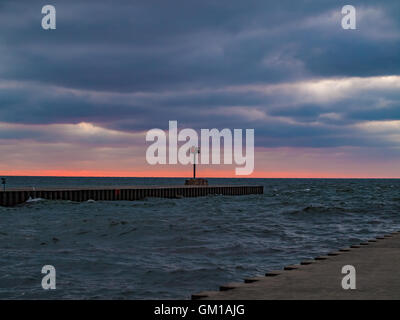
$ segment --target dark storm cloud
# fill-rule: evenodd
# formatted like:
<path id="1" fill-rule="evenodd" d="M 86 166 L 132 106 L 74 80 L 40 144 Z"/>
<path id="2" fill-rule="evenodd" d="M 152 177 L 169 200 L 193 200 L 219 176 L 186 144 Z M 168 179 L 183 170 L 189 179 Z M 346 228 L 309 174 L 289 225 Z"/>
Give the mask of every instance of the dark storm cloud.
<path id="1" fill-rule="evenodd" d="M 40 27 L 40 9 L 42 1 L 25 1 L 6 1 L 3 5 L 0 23 L 1 30 L 7 30 L 2 36 L 2 54 L 7 64 L 2 72 L 3 78 L 30 80 L 74 88 L 84 88 L 125 92 L 162 90 L 180 87 L 235 84 L 284 81 L 313 76 L 358 75 L 362 76 L 399 73 L 400 65 L 397 58 L 400 54 L 399 39 L 384 38 L 385 33 L 392 32 L 398 25 L 399 4 L 395 1 L 387 1 L 383 4 L 375 1 L 353 1 L 363 8 L 369 5 L 386 13 L 387 17 L 370 12 L 363 21 L 360 17 L 359 31 L 345 33 L 340 26 L 340 15 L 334 20 L 326 13 L 340 12 L 341 6 L 337 1 L 191 1 L 95 1 L 53 1 L 58 13 L 57 31 L 44 32 Z M 377 33 L 382 32 L 382 38 L 373 39 L 364 35 L 362 30 L 371 28 L 370 23 L 376 23 Z M 382 23 L 379 19 L 392 19 L 393 23 Z"/>
<path id="2" fill-rule="evenodd" d="M 169 0 L 161 1 L 68 1 L 54 0 L 50 2 L 57 8 L 57 31 L 43 31 L 40 26 L 42 1 L 3 1 L 0 5 L 0 54 L 2 61 L 0 68 L 0 79 L 4 82 L 21 83 L 17 86 L 0 86 L 0 122 L 38 124 L 90 122 L 107 128 L 128 131 L 139 131 L 157 127 L 166 129 L 170 120 L 178 120 L 180 126 L 198 128 L 256 128 L 257 144 L 265 146 L 332 146 L 373 144 L 348 126 L 360 120 L 399 119 L 398 104 L 399 98 L 394 91 L 375 90 L 370 94 L 358 91 L 352 95 L 330 102 L 300 101 L 285 94 L 265 94 L 255 91 L 237 91 L 236 87 L 264 84 L 269 85 L 298 82 L 314 79 L 337 77 L 368 77 L 400 74 L 400 1 L 351 1 L 359 12 L 358 30 L 345 32 L 340 25 L 342 3 L 335 0 L 327 1 L 234 1 L 230 0 L 208 1 Z M 383 98 L 389 101 L 385 109 L 379 106 Z"/>

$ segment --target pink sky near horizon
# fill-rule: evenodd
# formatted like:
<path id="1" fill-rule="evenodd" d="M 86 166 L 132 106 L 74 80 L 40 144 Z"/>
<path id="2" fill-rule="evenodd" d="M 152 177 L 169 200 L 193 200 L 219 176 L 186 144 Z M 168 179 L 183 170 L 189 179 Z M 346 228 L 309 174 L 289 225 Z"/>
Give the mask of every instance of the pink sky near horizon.
<path id="1" fill-rule="evenodd" d="M 20 152 L 9 150 L 0 163 L 0 176 L 48 176 L 83 177 L 192 177 L 192 165 L 152 165 L 147 164 L 144 156 L 145 148 L 124 153 L 120 149 L 108 150 L 107 154 L 96 149 L 83 149 L 72 147 L 63 153 L 55 148 L 53 155 L 49 146 L 39 146 L 26 149 Z M 375 155 L 369 158 L 354 154 L 354 150 L 332 149 L 294 148 L 255 148 L 255 170 L 250 176 L 236 176 L 235 171 L 236 165 L 197 165 L 197 176 L 207 178 L 346 178 L 400 178 L 400 171 L 396 162 L 388 160 L 385 162 L 382 158 L 374 159 Z M 21 145 L 14 145 L 16 149 Z M 0 148 L 0 153 L 5 154 Z"/>
<path id="2" fill-rule="evenodd" d="M 14 130 L 26 132 L 31 136 L 46 137 L 42 140 L 29 138 L 19 139 L 0 140 L 0 175 L 7 176 L 62 176 L 109 177 L 190 177 L 192 173 L 192 165 L 148 165 L 145 157 L 147 147 L 153 143 L 145 141 L 145 133 L 128 133 L 106 129 L 87 123 L 60 125 L 17 125 L 0 123 L 0 130 L 9 131 Z M 377 147 L 322 147 L 318 148 L 304 147 L 256 147 L 254 153 L 254 172 L 248 176 L 235 176 L 235 168 L 242 166 L 232 165 L 198 165 L 197 177 L 241 178 L 400 178 L 400 168 L 396 157 L 387 157 L 387 149 Z"/>

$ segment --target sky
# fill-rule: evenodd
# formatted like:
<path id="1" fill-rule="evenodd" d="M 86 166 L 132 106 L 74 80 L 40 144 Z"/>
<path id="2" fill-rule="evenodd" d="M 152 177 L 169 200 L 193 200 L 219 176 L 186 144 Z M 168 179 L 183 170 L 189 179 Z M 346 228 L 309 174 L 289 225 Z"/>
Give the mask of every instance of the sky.
<path id="1" fill-rule="evenodd" d="M 208 129 L 255 129 L 255 169 L 251 177 L 400 178 L 400 2 L 396 0 L 375 1 L 301 0 L 201 0 L 92 1 L 72 0 L 1 0 L 0 8 L 0 175 L 15 175 L 185 177 L 191 175 L 192 166 L 174 165 L 148 165 L 145 156 L 149 143 L 145 141 L 146 132 L 154 128 L 168 130 L 168 120 L 177 120 L 179 128 Z M 199 165 L 198 175 L 204 177 L 235 177 L 234 165 Z M 357 30 L 344 30 L 341 26 L 342 6 L 352 4 L 357 10 Z M 57 30 L 42 30 L 42 6 L 47 4 L 53 5 L 57 11 Z"/>

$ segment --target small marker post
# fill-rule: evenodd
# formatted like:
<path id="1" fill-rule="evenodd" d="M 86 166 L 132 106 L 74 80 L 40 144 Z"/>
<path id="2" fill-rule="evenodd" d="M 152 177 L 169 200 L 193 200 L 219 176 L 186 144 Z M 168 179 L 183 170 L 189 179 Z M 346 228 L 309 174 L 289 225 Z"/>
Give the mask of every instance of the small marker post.
<path id="1" fill-rule="evenodd" d="M 6 178 L 1 178 L 1 183 L 3 186 L 3 191 L 6 191 Z"/>
<path id="2" fill-rule="evenodd" d="M 200 154 L 200 147 L 197 147 L 193 146 L 192 148 L 191 146 L 190 152 L 193 153 L 194 160 L 193 163 L 193 179 L 196 179 L 196 154 Z"/>
<path id="3" fill-rule="evenodd" d="M 189 153 L 193 153 L 193 177 L 192 179 L 188 179 L 185 181 L 185 185 L 205 186 L 209 185 L 207 179 L 201 178 L 196 179 L 196 155 L 200 154 L 200 147 L 192 146 L 189 151 L 191 152 Z"/>

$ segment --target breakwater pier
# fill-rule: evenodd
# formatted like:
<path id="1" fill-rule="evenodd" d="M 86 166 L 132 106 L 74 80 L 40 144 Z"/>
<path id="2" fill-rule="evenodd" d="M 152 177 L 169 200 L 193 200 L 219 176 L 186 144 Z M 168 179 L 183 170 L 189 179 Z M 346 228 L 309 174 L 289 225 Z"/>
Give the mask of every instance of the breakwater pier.
<path id="1" fill-rule="evenodd" d="M 25 202 L 30 199 L 39 198 L 50 200 L 67 200 L 80 202 L 89 200 L 100 201 L 130 201 L 139 200 L 150 197 L 161 198 L 170 198 L 197 197 L 213 195 L 238 196 L 242 195 L 259 194 L 263 194 L 263 186 L 253 185 L 230 185 L 200 186 L 190 185 L 188 186 L 119 186 L 71 188 L 14 188 L 4 191 L 0 191 L 0 206 L 14 206 Z"/>
<path id="2" fill-rule="evenodd" d="M 224 284 L 220 286 L 220 291 L 210 291 L 193 294 L 191 299 L 228 300 L 286 300 L 290 299 L 303 300 L 318 300 L 322 299 L 335 300 L 372 300 L 385 299 L 396 300 L 400 299 L 400 278 L 399 274 L 400 264 L 400 232 L 395 232 L 384 236 L 334 251 L 314 259 L 302 261 L 298 264 L 286 266 L 281 270 L 270 270 L 264 275 L 246 279 L 242 282 Z M 343 282 L 346 274 L 343 270 L 347 265 L 354 269 L 354 288 L 343 288 Z"/>

